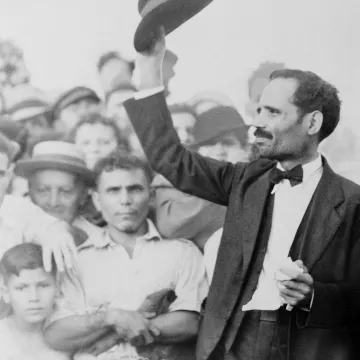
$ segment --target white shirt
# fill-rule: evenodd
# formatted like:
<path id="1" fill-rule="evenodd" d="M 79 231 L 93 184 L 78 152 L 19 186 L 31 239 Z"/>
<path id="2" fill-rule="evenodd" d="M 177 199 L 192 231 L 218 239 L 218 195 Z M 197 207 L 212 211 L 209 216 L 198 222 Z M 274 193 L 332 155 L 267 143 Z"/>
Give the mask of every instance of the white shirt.
<path id="1" fill-rule="evenodd" d="M 265 256 L 262 270 L 258 281 L 257 288 L 250 302 L 243 307 L 244 311 L 257 309 L 258 310 L 274 310 L 279 308 L 282 304 L 275 278 L 275 274 L 285 261 L 288 256 L 290 249 L 299 226 L 323 173 L 322 161 L 319 155 L 315 160 L 302 166 L 303 170 L 303 182 L 295 186 L 291 186 L 290 181 L 286 179 L 274 186 L 272 193 L 275 194 L 272 223 L 267 249 Z M 277 167 L 284 171 L 279 162 Z M 294 261 L 298 259 L 291 259 Z"/>
<path id="2" fill-rule="evenodd" d="M 209 285 L 212 282 L 215 266 L 223 232 L 223 228 L 220 228 L 210 236 L 206 243 L 204 247 L 204 258 L 205 262 L 206 274 L 208 281 Z"/>
<path id="3" fill-rule="evenodd" d="M 162 239 L 152 222 L 148 220 L 148 233 L 137 239 L 132 258 L 123 246 L 113 242 L 105 228 L 101 238 L 92 238 L 78 247 L 80 267 L 82 282 L 82 289 L 75 289 L 73 284 L 65 284 L 64 291 L 64 300 L 61 307 L 53 315 L 49 323 L 69 315 L 91 312 L 105 305 L 126 310 L 137 310 L 149 294 L 168 288 L 175 291 L 177 298 L 171 305 L 169 311 L 183 310 L 200 312 L 202 302 L 207 295 L 208 287 L 205 275 L 205 269 L 203 257 L 199 250 L 192 242 L 185 240 L 166 240 Z M 136 355 L 135 349 L 129 344 L 124 343 L 115 350 L 118 354 Z"/>
<path id="4" fill-rule="evenodd" d="M 50 349 L 46 344 L 41 334 L 32 333 L 28 334 L 20 331 L 16 328 L 13 321 L 9 318 L 0 320 L 0 356 L 1 360 L 70 360 L 70 356 Z"/>

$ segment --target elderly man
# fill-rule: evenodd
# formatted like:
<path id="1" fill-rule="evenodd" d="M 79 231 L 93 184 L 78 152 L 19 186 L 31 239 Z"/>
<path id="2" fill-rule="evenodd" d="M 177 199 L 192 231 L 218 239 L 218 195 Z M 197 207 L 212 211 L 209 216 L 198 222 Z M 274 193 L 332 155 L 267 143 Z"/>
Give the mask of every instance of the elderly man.
<path id="1" fill-rule="evenodd" d="M 38 242 L 43 246 L 44 256 L 44 264 L 47 271 L 51 269 L 52 254 L 54 255 L 57 266 L 60 271 L 64 270 L 64 264 L 70 267 L 73 263 L 73 257 L 76 253 L 76 249 L 74 243 L 73 238 L 70 234 L 68 226 L 65 222 L 59 220 L 48 214 L 27 199 L 6 194 L 13 176 L 14 164 L 13 162 L 17 155 L 19 150 L 19 146 L 5 137 L 4 135 L 0 134 L 0 240 L 0 251 L 1 255 L 9 248 L 25 241 L 34 242 Z"/>
<path id="2" fill-rule="evenodd" d="M 139 355 L 136 347 L 152 344 L 182 343 L 195 338 L 198 330 L 199 315 L 201 304 L 207 292 L 203 259 L 198 249 L 188 240 L 163 240 L 151 221 L 147 219 L 150 204 L 154 199 L 154 193 L 151 189 L 152 172 L 149 166 L 139 158 L 132 156 L 124 157 L 119 154 L 114 154 L 100 161 L 95 169 L 96 187 L 94 194 L 94 202 L 109 225 L 100 239 L 90 239 L 79 248 L 79 257 L 83 283 L 82 291 L 72 293 L 70 285 L 65 299 L 68 306 L 55 315 L 55 320 L 46 330 L 46 337 L 51 347 L 68 351 L 77 351 L 88 347 L 109 333 L 115 335 L 118 345 L 111 352 L 116 353 L 120 359 Z M 164 291 L 175 292 L 176 298 L 162 309 L 156 298 Z M 150 351 L 146 356 L 152 359 L 156 358 L 149 348 L 145 346 L 144 351 Z M 196 355 L 194 351 L 183 358 L 190 359 Z M 173 359 L 168 353 L 163 357 Z"/>
<path id="3" fill-rule="evenodd" d="M 60 141 L 47 141 L 38 144 L 34 147 L 32 158 L 25 160 L 20 160 L 17 165 L 15 171 L 22 176 L 28 179 L 29 183 L 29 194 L 32 201 L 46 212 L 54 217 L 64 221 L 70 225 L 76 242 L 78 246 L 90 236 L 101 236 L 101 229 L 87 221 L 84 217 L 80 215 L 81 209 L 87 200 L 88 192 L 88 188 L 93 185 L 93 176 L 91 171 L 86 167 L 85 156 L 74 144 Z"/>

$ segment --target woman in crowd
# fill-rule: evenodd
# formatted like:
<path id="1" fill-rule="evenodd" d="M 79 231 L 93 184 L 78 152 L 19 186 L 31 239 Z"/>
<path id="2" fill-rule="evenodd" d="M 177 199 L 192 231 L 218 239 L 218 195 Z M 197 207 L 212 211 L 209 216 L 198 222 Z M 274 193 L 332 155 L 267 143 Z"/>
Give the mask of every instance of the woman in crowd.
<path id="1" fill-rule="evenodd" d="M 128 140 L 122 137 L 118 128 L 114 122 L 100 114 L 96 113 L 92 113 L 83 117 L 70 133 L 69 140 L 75 144 L 85 153 L 87 166 L 91 169 L 93 169 L 97 161 L 106 157 L 114 151 L 118 150 L 126 152 L 129 152 Z"/>

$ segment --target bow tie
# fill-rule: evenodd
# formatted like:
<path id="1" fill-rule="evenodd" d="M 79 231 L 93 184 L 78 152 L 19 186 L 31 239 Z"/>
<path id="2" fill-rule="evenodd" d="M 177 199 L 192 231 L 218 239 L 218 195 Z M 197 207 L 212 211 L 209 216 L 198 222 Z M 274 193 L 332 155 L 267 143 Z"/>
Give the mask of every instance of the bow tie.
<path id="1" fill-rule="evenodd" d="M 291 186 L 295 186 L 303 182 L 303 170 L 301 165 L 298 165 L 293 168 L 292 169 L 287 171 L 283 171 L 277 168 L 276 167 L 271 170 L 269 174 L 269 180 L 275 185 L 280 183 L 281 181 L 286 179 L 290 181 Z"/>

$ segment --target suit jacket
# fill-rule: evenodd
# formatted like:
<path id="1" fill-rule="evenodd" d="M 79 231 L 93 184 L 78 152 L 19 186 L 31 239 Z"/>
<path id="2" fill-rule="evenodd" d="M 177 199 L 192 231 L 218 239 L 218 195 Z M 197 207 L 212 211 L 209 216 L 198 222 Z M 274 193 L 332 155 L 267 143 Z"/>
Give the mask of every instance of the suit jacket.
<path id="1" fill-rule="evenodd" d="M 214 232 L 223 227 L 225 218 L 226 209 L 227 208 L 184 193 L 175 188 L 164 178 L 159 174 L 155 177 L 152 185 L 156 192 L 156 226 L 162 236 L 166 238 L 185 238 L 193 241 L 202 249 L 208 239 Z"/>
<path id="2" fill-rule="evenodd" d="M 228 207 L 221 244 L 219 250 L 216 266 L 198 339 L 197 356 L 199 360 L 208 359 L 214 351 L 218 351 L 216 359 L 225 357 L 225 350 L 219 352 L 219 344 L 224 343 L 224 330 L 229 323 L 240 293 L 246 290 L 244 286 L 255 247 L 266 199 L 271 187 L 268 177 L 268 171 L 276 164 L 268 160 L 259 160 L 244 164 L 239 163 L 235 165 L 206 158 L 187 150 L 182 146 L 172 125 L 171 116 L 167 108 L 163 94 L 159 94 L 140 100 L 129 100 L 125 105 L 136 132 L 154 170 L 162 174 L 176 187 L 182 191 L 215 203 Z M 292 331 L 293 346 L 305 347 L 303 359 L 348 359 L 350 330 L 359 319 L 360 293 L 360 187 L 348 180 L 336 175 L 324 160 L 324 171 L 313 200 L 315 205 L 304 232 L 305 243 L 301 258 L 314 279 L 314 299 L 310 313 L 296 310 L 296 325 Z"/>

